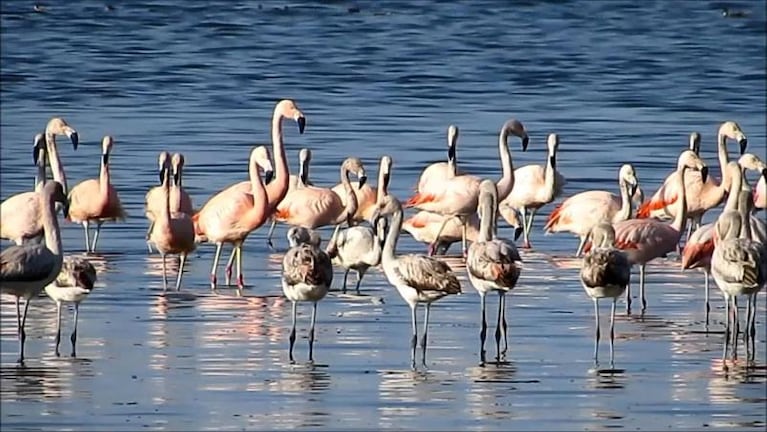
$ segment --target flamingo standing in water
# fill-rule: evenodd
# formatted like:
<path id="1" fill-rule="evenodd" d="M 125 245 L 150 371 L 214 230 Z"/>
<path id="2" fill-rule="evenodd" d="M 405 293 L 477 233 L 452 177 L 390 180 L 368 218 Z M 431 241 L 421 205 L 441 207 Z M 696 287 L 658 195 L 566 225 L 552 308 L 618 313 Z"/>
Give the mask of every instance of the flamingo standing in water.
<path id="1" fill-rule="evenodd" d="M 110 182 L 109 159 L 114 143 L 112 136 L 105 136 L 102 140 L 102 155 L 100 167 L 100 175 L 98 179 L 91 179 L 83 181 L 76 185 L 69 194 L 70 206 L 69 219 L 73 222 L 82 224 L 84 229 L 86 253 L 95 253 L 102 224 L 107 221 L 124 221 L 127 216 L 123 208 L 116 190 Z M 89 225 L 92 221 L 96 223 L 96 230 L 92 246 L 89 240 Z"/>
<path id="2" fill-rule="evenodd" d="M 727 137 L 739 143 L 741 155 L 745 152 L 747 145 L 747 138 L 738 124 L 732 121 L 726 121 L 720 125 L 717 136 L 718 159 L 722 173 L 722 179 L 721 183 L 711 177 L 703 182 L 699 173 L 688 171 L 684 180 L 687 196 L 687 202 L 686 213 L 688 218 L 692 220 L 691 230 L 700 226 L 700 223 L 705 212 L 720 205 L 724 199 L 727 192 L 728 179 L 725 167 L 729 161 L 727 146 Z M 667 219 L 675 217 L 675 213 L 678 206 L 674 205 L 680 194 L 680 187 L 674 176 L 678 175 L 677 171 L 667 177 L 663 184 L 653 196 L 640 207 L 637 213 L 638 218 L 654 217 Z"/>
<path id="3" fill-rule="evenodd" d="M 442 181 L 440 187 L 433 190 L 420 190 L 405 203 L 405 207 L 413 207 L 447 216 L 458 218 L 463 226 L 462 245 L 462 250 L 464 257 L 467 252 L 467 227 L 466 221 L 472 214 L 476 213 L 481 178 L 473 175 L 463 174 Z M 523 124 L 514 118 L 503 124 L 499 135 L 498 146 L 503 174 L 501 179 L 496 183 L 500 200 L 505 198 L 514 187 L 515 177 L 510 150 L 508 146 L 508 135 L 515 135 L 521 138 L 523 151 L 526 150 L 529 140 Z M 446 218 L 443 222 L 443 226 L 435 237 L 439 238 L 444 227 L 450 219 Z M 437 244 L 433 244 L 431 250 L 436 250 Z"/>
<path id="4" fill-rule="evenodd" d="M 638 184 L 634 166 L 625 163 L 620 169 L 618 177 L 620 196 L 604 191 L 592 190 L 579 193 L 568 198 L 559 205 L 550 215 L 544 227 L 547 233 L 568 231 L 580 236 L 580 242 L 576 253 L 576 257 L 580 256 L 588 234 L 595 225 L 604 220 L 608 220 L 613 223 L 629 219 L 632 212 L 632 203 L 631 196 L 635 194 Z"/>
<path id="5" fill-rule="evenodd" d="M 517 209 L 522 214 L 523 228 L 524 248 L 532 248 L 529 239 L 535 214 L 538 209 L 551 202 L 561 194 L 566 182 L 565 178 L 556 170 L 556 157 L 559 145 L 559 135 L 551 133 L 548 137 L 547 144 L 548 150 L 547 165 L 527 165 L 519 168 L 513 173 L 517 181 L 508 196 L 501 196 L 501 207 L 511 207 Z M 527 216 L 528 209 L 531 213 Z"/>
<path id="6" fill-rule="evenodd" d="M 150 241 L 155 244 L 162 258 L 163 280 L 163 291 L 167 291 L 166 254 L 180 254 L 180 263 L 176 283 L 176 291 L 180 290 L 181 283 L 184 267 L 188 254 L 196 249 L 194 225 L 188 214 L 177 210 L 181 205 L 181 182 L 180 171 L 177 171 L 178 165 L 174 167 L 174 173 L 173 180 L 171 180 L 171 165 L 167 163 L 161 170 L 160 175 L 163 179 L 163 191 L 161 195 L 165 197 L 165 205 L 156 216 L 150 235 Z M 183 157 L 179 154 L 175 154 L 174 158 L 178 163 L 183 164 Z"/>
<path id="7" fill-rule="evenodd" d="M 352 219 L 355 222 L 369 221 L 379 200 L 379 196 L 381 193 L 381 185 L 384 181 L 388 183 L 388 179 L 390 174 L 392 159 L 388 156 L 384 156 L 380 159 L 379 166 L 379 174 L 378 187 L 375 185 L 367 185 L 360 186 L 352 184 L 353 190 L 358 203 L 356 211 Z M 346 205 L 346 194 L 344 191 L 343 183 L 339 183 L 331 189 L 341 198 L 342 202 Z"/>
<path id="8" fill-rule="evenodd" d="M 356 174 L 360 187 L 366 183 L 366 178 L 364 167 L 360 159 L 355 157 L 349 157 L 342 163 L 340 171 L 341 180 L 346 189 L 347 197 L 346 205 L 344 205 L 339 196 L 329 188 L 322 188 L 314 186 L 308 186 L 296 189 L 286 196 L 278 206 L 273 216 L 275 220 L 293 226 L 299 226 L 310 229 L 328 225 L 336 225 L 346 222 L 350 225 L 357 208 L 357 202 L 348 176 L 352 172 Z"/>
<path id="9" fill-rule="evenodd" d="M 416 192 L 420 192 L 428 194 L 439 190 L 443 186 L 442 182 L 455 176 L 465 174 L 458 170 L 456 148 L 459 131 L 458 127 L 454 125 L 449 125 L 447 130 L 448 158 L 447 162 L 435 162 L 429 165 L 424 169 L 419 177 L 418 183 L 416 187 Z"/>
<path id="10" fill-rule="evenodd" d="M 309 173 L 311 158 L 311 150 L 307 148 L 302 148 L 299 152 L 299 175 L 290 174 L 289 179 L 288 194 L 292 191 L 298 188 L 302 188 L 306 186 L 312 186 L 313 184 L 309 178 Z M 271 249 L 275 248 L 272 241 L 273 234 L 276 227 L 277 221 L 270 217 L 271 222 L 267 237 L 267 246 Z M 230 259 L 230 266 L 231 264 L 231 257 Z"/>
<path id="11" fill-rule="evenodd" d="M 272 151 L 274 155 L 274 178 L 266 183 L 266 209 L 267 217 L 270 217 L 278 205 L 286 195 L 289 187 L 290 177 L 285 151 L 283 137 L 283 119 L 290 119 L 296 121 L 300 134 L 304 133 L 306 122 L 306 118 L 295 102 L 289 99 L 283 99 L 277 103 L 274 109 L 271 126 Z M 252 182 L 244 181 L 231 186 L 227 189 L 234 189 L 244 193 L 250 193 Z M 233 251 L 226 268 L 227 286 L 231 276 L 231 266 L 235 256 L 235 249 Z M 213 286 L 215 286 L 215 270 L 217 266 L 217 260 L 214 260 L 214 270 L 211 276 Z M 238 282 L 244 286 L 244 278 L 241 271 L 238 275 Z M 204 238 L 202 231 L 196 227 L 196 235 Z M 199 212 L 192 216 L 196 226 Z"/>
<path id="12" fill-rule="evenodd" d="M 642 313 L 646 308 L 645 285 L 645 268 L 647 263 L 654 259 L 665 256 L 676 249 L 685 226 L 686 220 L 686 189 L 684 185 L 683 176 L 688 169 L 700 171 L 704 183 L 708 175 L 708 168 L 705 164 L 693 151 L 685 150 L 678 159 L 676 182 L 678 182 L 679 198 L 676 202 L 677 208 L 675 218 L 670 225 L 655 219 L 631 219 L 619 222 L 614 225 L 617 247 L 625 251 L 632 265 L 639 265 L 640 269 L 639 275 L 640 293 L 642 304 Z M 630 314 L 631 302 L 630 285 L 626 290 L 626 311 Z"/>
<path id="13" fill-rule="evenodd" d="M 0 253 L 0 294 L 14 296 L 16 300 L 17 324 L 19 343 L 19 354 L 18 363 L 24 363 L 24 346 L 26 338 L 25 326 L 28 309 L 31 299 L 36 298 L 41 291 L 59 275 L 63 263 L 61 240 L 58 223 L 55 211 L 55 202 L 62 203 L 64 215 L 68 215 L 68 205 L 67 198 L 60 183 L 56 181 L 46 182 L 38 196 L 42 210 L 43 226 L 45 239 L 44 243 L 28 243 L 8 247 Z M 20 310 L 20 301 L 21 297 L 25 298 L 23 317 Z"/>
<path id="14" fill-rule="evenodd" d="M 237 258 L 237 287 L 241 290 L 244 286 L 244 279 L 242 271 L 242 246 L 249 233 L 261 226 L 266 220 L 268 216 L 268 196 L 263 182 L 260 176 L 260 169 L 266 170 L 265 177 L 270 178 L 273 169 L 267 148 L 262 145 L 251 150 L 248 167 L 251 188 L 248 192 L 241 190 L 238 183 L 215 194 L 193 217 L 195 234 L 205 236 L 208 241 L 216 244 L 216 250 L 211 271 L 211 289 L 215 290 L 217 281 L 216 274 L 222 248 L 224 243 L 232 243 L 234 247 L 232 256 Z M 227 286 L 231 269 L 227 268 Z"/>
<path id="15" fill-rule="evenodd" d="M 183 167 L 185 163 L 184 156 L 179 153 L 175 153 L 172 158 L 168 152 L 162 151 L 158 158 L 158 164 L 161 176 L 163 175 L 165 165 L 169 159 L 173 170 L 172 174 L 174 187 L 170 189 L 170 193 L 179 193 L 181 197 L 170 197 L 171 213 L 177 212 L 181 212 L 192 218 L 194 211 L 191 199 L 187 192 L 183 189 L 182 181 L 183 175 Z M 157 215 L 163 211 L 167 197 L 164 195 L 165 189 L 162 184 L 163 180 L 161 177 L 159 186 L 152 187 L 145 197 L 145 215 L 151 221 L 146 236 L 150 254 L 151 252 L 151 244 L 148 240 L 151 234 L 153 223 Z"/>
<path id="16" fill-rule="evenodd" d="M 26 192 L 9 197 L 0 204 L 0 238 L 11 240 L 18 245 L 29 239 L 39 238 L 43 235 L 42 218 L 42 209 L 34 192 Z M 76 130 L 67 124 L 62 118 L 54 117 L 47 123 L 44 136 L 44 151 L 39 150 L 43 145 L 40 141 L 42 137 L 38 135 L 34 139 L 35 154 L 43 156 L 43 172 L 46 155 L 52 171 L 53 179 L 61 184 L 65 192 L 68 192 L 65 172 L 59 156 L 55 139 L 56 135 L 67 135 L 76 151 L 79 143 L 79 136 Z M 37 174 L 39 179 L 43 179 L 46 176 Z M 38 156 L 34 159 L 37 163 Z M 38 180 L 37 184 L 43 180 Z"/>
<path id="17" fill-rule="evenodd" d="M 74 309 L 73 330 L 70 337 L 72 347 L 70 357 L 76 357 L 77 326 L 79 315 L 79 305 L 93 290 L 97 277 L 96 269 L 87 259 L 73 256 L 63 257 L 62 269 L 56 279 L 45 287 L 46 294 L 57 304 L 57 324 L 54 353 L 58 358 L 60 354 L 59 349 L 61 337 L 61 315 L 63 303 L 73 303 Z"/>

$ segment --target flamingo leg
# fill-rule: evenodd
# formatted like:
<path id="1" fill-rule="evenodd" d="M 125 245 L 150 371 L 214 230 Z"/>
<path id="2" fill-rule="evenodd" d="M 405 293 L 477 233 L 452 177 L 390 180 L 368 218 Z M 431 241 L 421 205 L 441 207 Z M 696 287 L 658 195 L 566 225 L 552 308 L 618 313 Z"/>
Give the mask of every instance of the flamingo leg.
<path id="1" fill-rule="evenodd" d="M 235 256 L 237 249 L 235 244 L 234 246 L 231 253 L 225 268 L 225 283 L 226 287 L 231 285 L 232 268 L 233 263 L 235 259 Z"/>
<path id="2" fill-rule="evenodd" d="M 416 311 L 417 303 L 413 303 L 411 306 L 412 335 L 411 342 L 411 367 L 414 371 L 416 368 L 416 358 L 417 336 L 417 326 Z"/>
<path id="3" fill-rule="evenodd" d="M 593 299 L 594 303 L 595 323 L 595 332 L 594 355 L 594 362 L 595 368 L 598 367 L 598 349 L 600 338 L 599 314 L 598 301 L 599 299 L 595 298 Z"/>
<path id="4" fill-rule="evenodd" d="M 641 311 L 643 315 L 645 311 L 647 306 L 645 292 L 645 263 L 640 266 L 640 294 L 642 305 Z"/>
<path id="5" fill-rule="evenodd" d="M 577 257 L 576 258 L 581 256 L 584 247 L 586 242 L 586 236 L 580 236 L 580 240 L 578 248 L 575 255 Z"/>
<path id="6" fill-rule="evenodd" d="M 746 313 L 745 330 L 743 334 L 743 339 L 746 346 L 748 348 L 750 328 L 751 309 L 752 305 L 752 300 L 751 295 L 748 295 L 747 298 Z"/>
<path id="7" fill-rule="evenodd" d="M 90 248 L 89 227 L 89 223 L 87 220 L 82 222 L 83 228 L 84 228 L 85 238 L 85 243 L 86 253 L 87 253 L 91 252 Z"/>
<path id="8" fill-rule="evenodd" d="M 365 274 L 365 271 L 357 270 L 357 280 L 355 290 L 356 288 L 356 294 L 359 295 L 360 295 L 360 287 L 361 281 Z"/>
<path id="9" fill-rule="evenodd" d="M 531 246 L 529 240 L 529 236 L 527 218 L 527 210 L 525 206 L 522 206 L 520 214 L 521 212 L 523 231 L 523 248 L 530 248 Z"/>
<path id="10" fill-rule="evenodd" d="M 223 243 L 217 243 L 217 247 L 213 262 L 213 266 L 211 272 L 210 279 L 211 277 L 211 289 L 215 290 L 216 286 L 216 272 L 220 257 L 222 249 Z"/>
<path id="11" fill-rule="evenodd" d="M 245 287 L 244 280 L 244 276 L 242 270 L 242 242 L 235 245 L 235 250 L 237 254 L 236 258 L 237 274 L 237 286 L 239 290 Z"/>
<path id="12" fill-rule="evenodd" d="M 442 224 L 441 224 L 440 228 L 437 233 L 434 241 L 429 247 L 429 255 L 432 256 L 436 250 L 440 242 L 439 241 L 442 232 L 449 221 L 453 219 L 454 215 L 450 217 L 445 217 Z"/>
<path id="13" fill-rule="evenodd" d="M 734 360 L 737 360 L 737 356 L 739 328 L 739 318 L 738 307 L 737 296 L 732 296 L 733 308 L 733 317 L 732 350 L 732 356 Z"/>
<path id="14" fill-rule="evenodd" d="M 725 311 L 726 321 L 725 328 L 723 349 L 722 356 L 722 365 L 724 370 L 727 370 L 726 362 L 728 351 L 730 335 L 730 324 L 731 320 L 730 313 L 730 300 L 729 295 L 725 294 L 724 296 L 725 302 Z"/>
<path id="15" fill-rule="evenodd" d="M 150 225 L 148 227 L 145 238 L 146 240 L 147 245 L 149 254 L 153 253 L 152 245 L 150 239 L 154 224 L 154 221 L 150 221 Z"/>
<path id="16" fill-rule="evenodd" d="M 502 336 L 504 344 L 503 350 L 501 352 L 501 357 L 505 357 L 508 349 L 507 331 L 506 312 L 506 308 L 505 299 L 506 291 L 499 291 L 500 296 L 499 300 L 501 303 L 501 314 L 500 321 L 502 332 Z"/>
<path id="17" fill-rule="evenodd" d="M 163 292 L 167 292 L 167 281 L 166 260 L 166 254 L 162 252 L 161 253 L 162 266 L 163 274 Z"/>
<path id="18" fill-rule="evenodd" d="M 344 293 L 345 294 L 347 290 L 347 280 L 350 270 L 348 269 L 346 269 L 344 273 L 343 284 L 342 289 L 342 293 Z"/>
<path id="19" fill-rule="evenodd" d="M 91 250 L 92 254 L 96 252 L 96 247 L 99 237 L 101 227 L 103 223 L 104 222 L 98 221 L 96 225 L 96 231 L 94 237 L 93 244 Z"/>
<path id="20" fill-rule="evenodd" d="M 313 302 L 313 307 L 311 317 L 311 321 L 309 333 L 309 362 L 313 362 L 313 347 L 315 339 L 315 324 L 316 320 L 317 302 Z"/>
<path id="21" fill-rule="evenodd" d="M 535 215 L 537 211 L 537 209 L 531 209 L 530 211 L 530 215 L 527 221 L 527 229 L 526 227 L 528 234 L 528 243 L 529 241 L 529 236 L 531 232 Z"/>
<path id="22" fill-rule="evenodd" d="M 77 325 L 79 316 L 79 303 L 74 303 L 74 326 L 73 331 L 70 337 L 71 345 L 72 343 L 72 348 L 70 356 L 74 358 L 76 355 L 76 351 L 77 329 Z"/>
<path id="23" fill-rule="evenodd" d="M 62 305 L 60 301 L 57 301 L 57 324 L 55 340 L 55 348 L 54 353 L 56 357 L 59 357 L 60 355 L 59 349 L 61 332 L 61 319 Z"/>
<path id="24" fill-rule="evenodd" d="M 484 293 L 480 293 L 481 324 L 480 337 L 480 366 L 484 366 L 485 362 L 485 351 L 484 347 L 485 343 L 487 330 L 486 315 L 486 298 Z"/>
<path id="25" fill-rule="evenodd" d="M 24 347 L 26 338 L 25 325 L 27 315 L 29 306 L 31 299 L 25 299 L 25 304 L 23 314 L 21 319 L 21 323 L 19 332 L 20 338 L 19 337 L 20 346 L 18 362 L 20 364 L 24 362 Z"/>
<path id="26" fill-rule="evenodd" d="M 497 323 L 495 332 L 496 350 L 496 362 L 500 362 L 501 358 L 501 352 L 500 343 L 502 336 L 501 322 L 502 316 L 503 306 L 503 302 L 499 296 L 499 302 L 497 319 Z"/>
<path id="27" fill-rule="evenodd" d="M 289 338 L 289 359 L 291 364 L 295 363 L 293 355 L 293 350 L 296 338 L 296 329 L 297 307 L 297 302 L 293 301 L 292 304 L 292 326 Z"/>
<path id="28" fill-rule="evenodd" d="M 617 301 L 614 297 L 611 308 L 610 331 L 610 365 L 611 369 L 614 369 L 614 343 L 615 333 L 614 329 L 616 306 Z"/>
<path id="29" fill-rule="evenodd" d="M 277 221 L 273 218 L 272 218 L 270 227 L 268 232 L 267 239 L 267 243 L 268 247 L 272 250 L 274 250 L 274 246 L 272 240 L 273 235 L 276 225 Z"/>
<path id="30" fill-rule="evenodd" d="M 709 324 L 710 309 L 709 290 L 709 272 L 706 268 L 704 271 L 704 277 L 705 299 L 705 331 L 708 332 Z"/>
<path id="31" fill-rule="evenodd" d="M 462 222 L 462 254 L 464 258 L 466 258 L 468 254 L 467 239 L 467 231 L 468 219 L 461 218 L 458 219 Z"/>
<path id="32" fill-rule="evenodd" d="M 181 282 L 186 261 L 187 257 L 187 253 L 185 252 L 181 254 L 180 259 L 180 263 L 178 272 L 177 276 L 176 287 L 176 291 L 180 291 Z"/>
<path id="33" fill-rule="evenodd" d="M 626 287 L 625 297 L 626 305 L 626 314 L 629 315 L 631 314 L 631 305 L 632 301 L 631 296 L 631 285 L 630 280 Z"/>
<path id="34" fill-rule="evenodd" d="M 430 303 L 426 303 L 425 308 L 424 322 L 424 326 L 423 333 L 421 341 L 422 355 L 422 364 L 425 369 L 427 367 L 426 360 L 427 342 L 428 328 L 430 309 Z"/>

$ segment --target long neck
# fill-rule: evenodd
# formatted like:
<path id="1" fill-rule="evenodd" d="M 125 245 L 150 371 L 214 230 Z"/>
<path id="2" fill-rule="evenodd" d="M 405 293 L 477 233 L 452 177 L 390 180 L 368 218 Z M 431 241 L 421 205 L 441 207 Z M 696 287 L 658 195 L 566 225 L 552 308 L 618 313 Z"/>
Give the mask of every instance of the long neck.
<path id="1" fill-rule="evenodd" d="M 302 160 L 299 167 L 299 174 L 298 179 L 296 185 L 302 187 L 307 185 L 309 181 L 309 158 Z"/>
<path id="2" fill-rule="evenodd" d="M 165 198 L 164 206 L 162 208 L 159 218 L 167 224 L 171 223 L 170 222 L 171 207 L 172 195 L 172 191 L 170 174 L 166 174 L 162 185 Z"/>
<path id="3" fill-rule="evenodd" d="M 170 192 L 170 208 L 171 212 L 180 212 L 181 206 L 182 184 L 182 169 L 180 166 L 178 169 L 178 183 L 173 182 Z"/>
<path id="4" fill-rule="evenodd" d="M 403 217 L 403 213 L 402 209 L 400 209 L 394 213 L 391 218 L 391 225 L 387 233 L 382 254 L 382 261 L 385 265 L 396 260 L 395 252 L 401 229 L 402 229 Z"/>
<path id="5" fill-rule="evenodd" d="M 265 188 L 261 178 L 258 171 L 258 167 L 256 163 L 250 163 L 249 174 L 251 185 L 251 192 L 253 196 L 253 202 L 256 203 L 264 202 L 264 200 L 268 199 L 268 192 Z"/>
<path id="6" fill-rule="evenodd" d="M 387 193 L 387 174 L 382 166 L 379 171 L 376 194 L 376 204 L 380 203 L 383 198 Z"/>
<path id="7" fill-rule="evenodd" d="M 101 199 L 105 202 L 108 200 L 110 179 L 110 176 L 108 163 L 104 163 L 103 156 L 102 157 L 100 170 L 99 187 L 99 191 Z"/>
<path id="8" fill-rule="evenodd" d="M 35 182 L 35 186 L 34 190 L 37 192 L 40 192 L 46 180 L 46 170 L 45 163 L 44 159 L 38 162 L 37 167 L 37 172 Z"/>
<path id="9" fill-rule="evenodd" d="M 41 203 L 43 208 L 42 219 L 46 247 L 55 255 L 60 255 L 62 250 L 62 245 L 60 235 L 59 227 L 55 212 L 55 203 L 51 201 Z M 49 198 L 39 194 L 41 200 L 47 200 Z"/>
<path id="10" fill-rule="evenodd" d="M 722 134 L 718 134 L 717 149 L 718 157 L 722 178 L 720 186 L 725 188 L 728 184 L 729 173 L 726 167 L 729 161 L 727 148 L 726 143 L 726 136 Z"/>
<path id="11" fill-rule="evenodd" d="M 751 196 L 751 192 L 747 190 L 731 190 L 730 195 L 736 195 L 740 198 L 739 200 L 738 213 L 740 214 L 742 223 L 741 225 L 740 238 L 743 239 L 751 239 L 751 224 L 749 208 L 749 203 L 752 198 Z"/>
<path id="12" fill-rule="evenodd" d="M 501 161 L 502 171 L 502 178 L 498 181 L 496 185 L 498 192 L 498 197 L 500 201 L 506 198 L 513 188 L 515 179 L 514 178 L 514 172 L 512 164 L 511 153 L 507 143 L 508 142 L 506 133 L 504 130 L 499 136 L 498 148 Z"/>
<path id="13" fill-rule="evenodd" d="M 270 212 L 274 210 L 287 193 L 289 182 L 289 171 L 283 142 L 282 125 L 283 115 L 276 111 L 273 116 L 272 123 L 272 134 L 273 152 L 275 159 L 275 178 L 271 181 L 267 187 L 268 204 Z"/>
<path id="14" fill-rule="evenodd" d="M 65 194 L 68 190 L 65 173 L 58 154 L 55 137 L 53 133 L 46 132 L 45 138 L 48 157 L 51 168 L 53 179 L 62 184 Z"/>
<path id="15" fill-rule="evenodd" d="M 343 213 L 336 218 L 336 223 L 341 223 L 346 220 L 349 220 L 356 213 L 358 206 L 357 198 L 349 179 L 349 170 L 342 166 L 341 171 L 341 179 L 346 195 L 346 202 Z"/>
<path id="16" fill-rule="evenodd" d="M 494 224 L 493 221 L 494 217 L 493 212 L 493 204 L 492 200 L 487 200 L 482 202 L 482 206 L 479 232 L 478 241 L 483 242 L 490 241 L 493 237 Z"/>
<path id="17" fill-rule="evenodd" d="M 742 173 L 740 169 L 734 170 L 731 174 L 726 168 L 724 172 L 728 172 L 730 189 L 727 200 L 725 204 L 724 211 L 728 210 L 737 211 L 739 207 L 739 191 L 741 190 L 743 182 L 743 177 Z M 724 181 L 721 183 L 724 184 Z"/>
<path id="18" fill-rule="evenodd" d="M 675 228 L 680 233 L 685 229 L 687 214 L 686 187 L 685 188 L 684 177 L 687 167 L 683 165 L 678 171 L 677 182 L 677 186 L 680 191 L 680 195 L 677 204 L 676 214 L 671 226 Z"/>
<path id="19" fill-rule="evenodd" d="M 628 185 L 621 180 L 619 183 L 620 192 L 621 196 L 621 207 L 616 216 L 615 220 L 621 221 L 629 219 L 631 215 L 632 209 L 632 201 L 628 191 Z"/>
<path id="20" fill-rule="evenodd" d="M 451 154 L 453 158 L 449 157 L 448 160 L 448 177 L 451 178 L 457 176 L 457 157 L 456 153 L 457 135 L 449 136 L 449 143 L 448 141 L 449 148 L 448 152 L 450 157 Z"/>
<path id="21" fill-rule="evenodd" d="M 555 190 L 555 180 L 556 172 L 555 168 L 553 164 L 556 158 L 556 149 L 553 148 L 549 150 L 547 163 L 545 168 L 544 177 L 544 190 L 547 194 L 546 201 L 552 200 L 554 196 Z"/>

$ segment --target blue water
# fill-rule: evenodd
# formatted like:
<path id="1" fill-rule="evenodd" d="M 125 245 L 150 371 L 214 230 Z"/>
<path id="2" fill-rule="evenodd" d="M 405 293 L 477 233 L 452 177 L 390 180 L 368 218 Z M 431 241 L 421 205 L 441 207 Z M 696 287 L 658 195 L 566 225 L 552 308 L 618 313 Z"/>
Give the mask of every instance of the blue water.
<path id="1" fill-rule="evenodd" d="M 407 429 L 764 429 L 765 341 L 764 301 L 760 301 L 757 366 L 724 374 L 719 366 L 721 334 L 702 334 L 702 275 L 696 272 L 680 273 L 674 257 L 650 265 L 648 316 L 617 316 L 616 364 L 626 372 L 608 377 L 591 372 L 593 308 L 577 281 L 577 261 L 568 260 L 578 243 L 567 234 L 544 237 L 541 228 L 553 204 L 540 211 L 520 283 L 509 299 L 511 366 L 477 368 L 478 297 L 459 268 L 465 295 L 440 301 L 433 309 L 429 373 L 408 371 L 409 309 L 379 271 L 371 271 L 362 286 L 367 298 L 348 298 L 332 293 L 320 305 L 316 354 L 320 366 L 286 365 L 290 310 L 279 286 L 280 253 L 266 248 L 264 228 L 251 234 L 245 247 L 246 292 L 240 299 L 229 289 L 215 296 L 206 288 L 213 249 L 207 244 L 190 260 L 182 293 L 162 297 L 159 257 L 145 253 L 143 195 L 156 181 L 156 156 L 162 149 L 186 154 L 185 184 L 196 205 L 235 180 L 245 179 L 248 152 L 253 145 L 269 143 L 270 115 L 277 99 L 293 98 L 308 117 L 305 135 L 288 125 L 285 137 L 293 171 L 300 147 L 311 147 L 314 184 L 336 184 L 339 164 L 347 155 L 360 156 L 374 173 L 381 155 L 394 157 L 393 195 L 407 197 L 426 163 L 443 159 L 447 124 L 460 126 L 459 161 L 463 170 L 489 177 L 501 175 L 495 143 L 498 129 L 509 116 L 522 120 L 532 137 L 527 154 L 512 146 L 515 166 L 544 162 L 546 134 L 556 131 L 561 139 L 558 168 L 568 181 L 564 196 L 588 189 L 616 190 L 617 169 L 626 161 L 636 166 L 642 189 L 651 194 L 670 171 L 691 130 L 703 134 L 702 154 L 716 177 L 715 134 L 721 121 L 736 120 L 749 137 L 749 151 L 765 158 L 765 2 L 557 1 L 476 1 L 457 4 L 420 1 L 359 2 L 360 13 L 348 13 L 348 2 L 261 3 L 144 1 L 114 2 L 108 11 L 104 1 L 49 2 L 44 13 L 35 12 L 31 1 L 0 2 L 0 185 L 2 198 L 31 188 L 34 171 L 29 155 L 32 138 L 54 114 L 64 117 L 80 133 L 81 147 L 75 153 L 64 139 L 58 144 L 70 185 L 98 175 L 101 136 L 113 135 L 112 179 L 130 216 L 125 223 L 105 225 L 94 262 L 99 270 L 99 285 L 81 309 L 78 361 L 52 356 L 56 309 L 48 299 L 36 300 L 30 310 L 27 368 L 17 368 L 14 307 L 2 302 L 2 426 L 10 430 L 263 429 L 286 428 Z M 74 254 L 84 251 L 81 227 L 63 223 L 64 249 Z M 307 311 L 302 308 L 297 355 L 305 360 Z M 723 5 L 751 12 L 745 19 L 724 19 L 719 11 Z M 714 327 L 721 328 L 724 307 L 714 287 Z M 424 251 L 424 247 L 405 236 L 400 251 Z M 285 227 L 278 227 L 278 245 L 283 251 Z"/>

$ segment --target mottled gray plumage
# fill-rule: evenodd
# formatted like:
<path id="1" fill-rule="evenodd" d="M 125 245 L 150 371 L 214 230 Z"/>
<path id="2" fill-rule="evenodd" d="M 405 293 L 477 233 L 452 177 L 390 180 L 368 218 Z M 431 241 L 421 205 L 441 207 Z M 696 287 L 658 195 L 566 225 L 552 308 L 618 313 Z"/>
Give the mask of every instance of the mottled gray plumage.
<path id="1" fill-rule="evenodd" d="M 516 263 L 522 261 L 516 246 L 508 240 L 499 238 L 484 242 L 475 242 L 470 246 L 466 264 L 467 269 L 472 276 L 487 281 L 492 281 L 500 287 L 510 289 L 514 287 L 520 276 L 520 269 Z"/>
<path id="2" fill-rule="evenodd" d="M 70 256 L 66 256 L 63 260 L 62 268 L 55 282 L 59 287 L 77 287 L 88 291 L 92 290 L 97 280 L 97 275 L 95 267 L 85 258 Z"/>
<path id="3" fill-rule="evenodd" d="M 397 257 L 398 265 L 394 270 L 407 285 L 419 291 L 440 291 L 446 294 L 457 294 L 461 293 L 461 287 L 457 278 L 448 265 L 442 261 L 432 257 L 421 255 L 410 254 Z"/>
<path id="4" fill-rule="evenodd" d="M 303 227 L 293 226 L 287 231 L 287 239 L 291 248 L 300 244 L 308 244 L 315 247 L 320 247 L 321 242 L 321 238 L 317 231 Z"/>
<path id="5" fill-rule="evenodd" d="M 309 244 L 301 244 L 288 250 L 285 255 L 283 261 L 283 279 L 289 285 L 295 285 L 301 283 L 305 283 L 311 285 L 323 285 L 330 286 L 333 278 L 333 271 L 331 262 L 329 256 L 323 251 Z"/>
<path id="6" fill-rule="evenodd" d="M 48 277 L 55 277 L 54 272 L 56 268 L 56 256 L 47 248 L 45 244 L 35 244 L 27 243 L 23 246 L 11 246 L 1 252 L 0 257 L 0 282 L 26 282 L 42 280 Z M 44 285 L 40 287 L 41 291 Z"/>
<path id="7" fill-rule="evenodd" d="M 584 285 L 591 288 L 602 287 L 610 285 L 625 287 L 629 283 L 631 266 L 625 253 L 613 248 L 594 248 L 583 259 L 580 275 Z"/>

